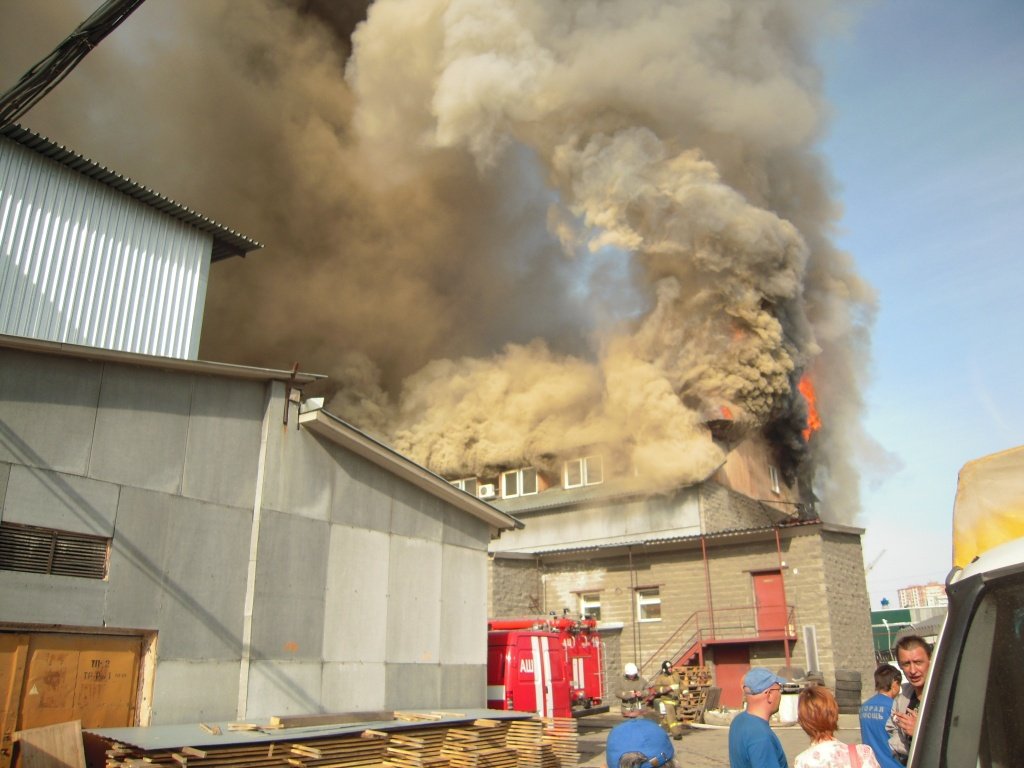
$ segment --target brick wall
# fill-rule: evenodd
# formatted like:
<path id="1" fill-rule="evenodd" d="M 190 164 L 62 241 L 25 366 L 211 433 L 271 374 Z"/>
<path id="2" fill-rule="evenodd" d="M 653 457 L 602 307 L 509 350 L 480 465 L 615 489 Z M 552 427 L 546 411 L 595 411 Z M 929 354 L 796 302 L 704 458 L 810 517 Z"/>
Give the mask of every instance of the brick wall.
<path id="1" fill-rule="evenodd" d="M 540 570 L 536 558 L 525 558 L 493 557 L 490 561 L 488 587 L 488 617 L 501 617 L 536 616 L 546 613 L 543 604 Z"/>
<path id="2" fill-rule="evenodd" d="M 870 604 L 867 590 L 861 539 L 857 534 L 824 531 L 821 540 L 826 573 L 826 589 L 830 611 L 830 622 L 833 633 L 833 649 L 835 668 L 861 672 L 862 694 L 871 694 L 873 687 L 873 671 L 875 666 L 870 625 Z"/>
<path id="3" fill-rule="evenodd" d="M 580 591 L 600 594 L 602 622 L 622 622 L 621 642 L 615 660 L 609 659 L 608 680 L 616 682 L 626 661 L 647 662 L 644 672 L 652 676 L 662 659 L 678 653 L 697 625 L 684 625 L 694 613 L 708 608 L 708 590 L 700 544 L 691 540 L 655 551 L 648 547 L 636 547 L 631 554 L 597 557 L 591 552 L 572 557 L 546 558 L 539 567 L 534 561 L 496 558 L 492 561 L 492 615 L 539 615 L 566 610 L 578 616 Z M 795 606 L 794 627 L 797 637 L 789 646 L 789 666 L 811 672 L 804 640 L 804 626 L 814 627 L 819 671 L 832 686 L 836 669 L 860 670 L 867 693 L 873 667 L 869 611 L 859 534 L 828 531 L 820 524 L 784 530 L 780 538 L 783 582 L 787 604 Z M 779 569 L 780 556 L 773 534 L 713 537 L 707 540 L 710 593 L 719 628 L 726 620 L 754 622 L 753 573 Z M 635 587 L 659 587 L 662 617 L 660 621 L 635 622 Z M 787 665 L 782 641 L 750 644 L 751 664 L 777 669 Z M 704 661 L 713 668 L 713 652 Z"/>
<path id="4" fill-rule="evenodd" d="M 713 482 L 705 482 L 700 488 L 701 530 L 708 534 L 739 529 L 746 529 L 772 525 L 781 515 L 776 511 L 769 512 L 768 508 L 753 499 Z"/>

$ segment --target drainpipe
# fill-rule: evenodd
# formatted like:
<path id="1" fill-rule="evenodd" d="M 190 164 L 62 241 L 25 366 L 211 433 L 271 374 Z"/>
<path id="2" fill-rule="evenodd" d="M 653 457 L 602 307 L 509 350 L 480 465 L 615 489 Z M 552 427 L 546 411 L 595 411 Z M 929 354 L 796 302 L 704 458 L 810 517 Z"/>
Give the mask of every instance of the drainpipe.
<path id="1" fill-rule="evenodd" d="M 243 613 L 242 638 L 242 648 L 236 714 L 238 720 L 246 719 L 248 686 L 251 661 L 251 642 L 259 536 L 262 511 L 262 503 L 273 392 L 275 384 L 271 382 L 267 388 L 267 398 L 263 417 L 258 460 L 250 538 L 249 557 Z M 285 405 L 286 414 L 290 406 L 286 398 Z"/>
<path id="2" fill-rule="evenodd" d="M 715 621 L 710 580 L 709 565 L 709 561 L 706 548 L 706 537 L 702 535 L 701 540 L 702 556 L 704 568 L 706 592 L 706 600 L 708 608 L 711 635 L 711 639 L 715 639 Z"/>
<path id="3" fill-rule="evenodd" d="M 785 624 L 783 628 L 783 636 L 785 659 L 787 668 L 791 666 L 789 639 L 789 620 L 788 603 L 786 597 L 785 582 L 783 570 L 783 562 L 781 552 L 781 543 L 778 525 L 774 527 L 776 542 L 783 601 L 783 606 L 786 610 L 785 619 Z"/>
<path id="4" fill-rule="evenodd" d="M 630 577 L 630 600 L 631 608 L 634 659 L 640 658 L 639 633 L 639 624 L 636 609 L 636 576 L 632 554 L 632 547 L 627 547 Z"/>

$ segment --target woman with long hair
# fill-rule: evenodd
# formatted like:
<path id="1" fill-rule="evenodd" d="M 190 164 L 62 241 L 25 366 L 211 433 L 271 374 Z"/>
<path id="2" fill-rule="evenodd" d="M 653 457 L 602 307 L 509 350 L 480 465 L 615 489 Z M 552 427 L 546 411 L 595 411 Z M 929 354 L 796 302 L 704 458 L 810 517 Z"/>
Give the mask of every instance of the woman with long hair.
<path id="1" fill-rule="evenodd" d="M 838 726 L 838 705 L 830 690 L 822 686 L 813 686 L 802 690 L 798 700 L 798 722 L 811 739 L 811 746 L 796 756 L 793 768 L 881 768 L 870 746 L 859 744 L 845 744 L 834 737 Z"/>

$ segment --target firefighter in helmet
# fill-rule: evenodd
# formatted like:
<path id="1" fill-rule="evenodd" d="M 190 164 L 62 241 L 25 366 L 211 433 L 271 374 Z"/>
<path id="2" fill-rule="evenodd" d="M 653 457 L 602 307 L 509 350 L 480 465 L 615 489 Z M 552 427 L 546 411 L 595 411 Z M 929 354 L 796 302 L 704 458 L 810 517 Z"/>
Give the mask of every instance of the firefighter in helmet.
<path id="1" fill-rule="evenodd" d="M 649 684 L 645 678 L 640 675 L 638 667 L 635 663 L 630 662 L 624 665 L 622 690 L 619 691 L 618 696 L 621 700 L 621 714 L 625 717 L 634 717 L 643 715 L 647 707 L 647 701 L 650 693 Z"/>
<path id="2" fill-rule="evenodd" d="M 673 670 L 671 662 L 666 660 L 662 663 L 660 673 L 652 680 L 651 684 L 654 696 L 653 705 L 659 716 L 659 721 L 662 727 L 675 739 L 681 739 L 683 727 L 678 718 L 681 692 L 681 680 L 679 674 Z"/>

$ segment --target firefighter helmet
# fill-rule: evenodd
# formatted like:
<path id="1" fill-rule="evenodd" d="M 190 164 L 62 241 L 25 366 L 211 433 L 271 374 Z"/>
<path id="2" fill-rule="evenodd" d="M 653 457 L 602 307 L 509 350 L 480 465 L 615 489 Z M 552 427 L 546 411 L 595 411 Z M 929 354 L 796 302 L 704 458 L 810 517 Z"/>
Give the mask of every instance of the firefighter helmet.
<path id="1" fill-rule="evenodd" d="M 672 670 L 672 665 L 670 661 L 667 660 L 662 663 L 661 667 L 661 671 L 666 674 L 671 674 Z"/>
<path id="2" fill-rule="evenodd" d="M 635 663 L 629 662 L 624 667 L 624 675 L 628 677 L 636 677 L 640 674 L 637 666 Z"/>

